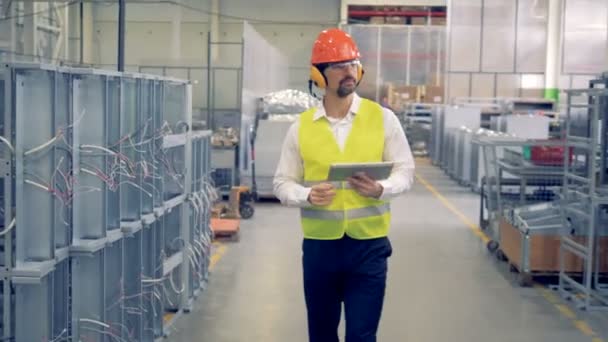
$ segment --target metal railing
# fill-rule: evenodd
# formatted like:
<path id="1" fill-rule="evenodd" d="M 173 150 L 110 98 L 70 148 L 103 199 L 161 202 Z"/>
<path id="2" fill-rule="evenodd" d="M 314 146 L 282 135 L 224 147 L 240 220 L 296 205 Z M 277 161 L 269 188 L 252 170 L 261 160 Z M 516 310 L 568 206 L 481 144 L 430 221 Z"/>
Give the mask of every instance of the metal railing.
<path id="1" fill-rule="evenodd" d="M 584 89 L 568 91 L 565 131 L 565 142 L 571 152 L 564 154 L 564 160 L 572 161 L 564 164 L 564 186 L 562 210 L 565 228 L 561 240 L 559 290 L 563 297 L 572 300 L 579 308 L 590 310 L 599 309 L 604 310 L 608 309 L 608 283 L 601 275 L 608 272 L 608 221 L 608 182 L 600 176 L 605 174 L 606 146 L 597 143 L 601 141 L 604 145 L 606 140 L 600 138 L 600 123 L 608 118 L 608 89 Z M 580 266 L 573 273 L 570 263 L 576 263 Z"/>

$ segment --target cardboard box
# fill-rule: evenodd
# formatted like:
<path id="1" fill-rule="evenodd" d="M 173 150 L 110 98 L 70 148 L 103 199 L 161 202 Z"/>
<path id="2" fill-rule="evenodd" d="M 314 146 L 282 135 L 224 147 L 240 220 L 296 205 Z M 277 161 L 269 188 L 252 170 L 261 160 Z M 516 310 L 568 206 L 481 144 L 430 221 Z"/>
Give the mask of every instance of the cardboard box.
<path id="1" fill-rule="evenodd" d="M 421 87 L 417 86 L 405 86 L 401 85 L 399 86 L 392 84 L 387 84 L 387 101 L 389 105 L 393 110 L 398 111 L 403 110 L 409 103 L 420 102 L 421 91 Z"/>
<path id="2" fill-rule="evenodd" d="M 444 95 L 444 88 L 440 86 L 424 86 L 424 95 L 422 99 L 422 102 L 427 103 L 443 103 Z"/>
<path id="3" fill-rule="evenodd" d="M 386 24 L 399 25 L 405 25 L 406 21 L 407 20 L 403 17 L 395 16 L 388 16 L 390 17 L 386 17 L 385 22 L 386 20 Z"/>
<path id="4" fill-rule="evenodd" d="M 425 17 L 412 17 L 411 20 L 411 25 L 427 25 L 427 18 Z"/>
<path id="5" fill-rule="evenodd" d="M 374 17 L 370 17 L 370 24 L 384 24 L 385 22 L 385 18 L 381 16 L 372 16 Z"/>
<path id="6" fill-rule="evenodd" d="M 431 20 L 431 25 L 440 26 L 446 26 L 447 22 L 447 18 L 443 17 L 432 17 Z"/>
<path id="7" fill-rule="evenodd" d="M 530 246 L 529 255 L 529 266 L 531 272 L 560 272 L 559 260 L 561 239 L 559 235 L 539 235 L 530 235 L 529 246 Z M 502 217 L 499 224 L 500 230 L 500 245 L 502 250 L 509 260 L 509 262 L 521 270 L 524 265 L 524 260 L 522 260 L 522 253 L 524 238 L 519 230 L 514 227 Z M 566 272 L 583 272 L 583 263 L 581 258 L 577 257 L 571 253 L 566 253 L 564 257 L 564 268 Z M 600 272 L 604 272 L 608 271 L 608 256 L 607 258 L 608 237 L 600 237 L 598 242 L 601 252 Z M 574 237 L 573 239 L 579 243 L 585 243 L 584 237 Z"/>

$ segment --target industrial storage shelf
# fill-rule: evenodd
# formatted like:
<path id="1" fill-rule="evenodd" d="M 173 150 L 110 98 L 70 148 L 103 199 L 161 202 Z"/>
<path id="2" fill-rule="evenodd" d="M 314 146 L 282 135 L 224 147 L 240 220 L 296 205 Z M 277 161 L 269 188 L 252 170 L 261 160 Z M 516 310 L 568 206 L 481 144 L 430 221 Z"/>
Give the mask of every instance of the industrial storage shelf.
<path id="1" fill-rule="evenodd" d="M 565 298 L 573 301 L 582 310 L 608 310 L 608 292 L 602 291 L 608 284 L 599 275 L 608 271 L 608 262 L 606 258 L 608 246 L 607 218 L 601 214 L 608 208 L 608 198 L 606 190 L 608 183 L 606 164 L 608 160 L 608 140 L 603 126 L 608 118 L 608 88 L 592 88 L 597 84 L 606 84 L 608 79 L 603 78 L 590 81 L 590 89 L 567 90 L 567 101 L 564 139 L 566 144 L 576 148 L 564 149 L 564 161 L 571 159 L 571 163 L 564 163 L 564 176 L 563 207 L 564 218 L 568 225 L 561 237 L 559 287 L 560 294 Z M 581 265 L 580 279 L 571 276 L 564 262 L 567 258 L 572 259 Z M 571 237 L 568 232 L 576 232 L 577 237 Z"/>
<path id="2" fill-rule="evenodd" d="M 168 324 L 162 320 L 164 313 L 178 313 L 174 319 L 189 311 L 194 299 L 205 287 L 210 259 L 212 233 L 209 225 L 210 171 L 210 131 L 191 131 L 191 85 L 185 81 L 157 76 L 92 69 L 33 64 L 0 65 L 0 125 L 3 142 L 0 146 L 1 220 L 5 227 L 2 275 L 4 279 L 1 296 L 5 310 L 0 312 L 0 339 L 13 339 L 17 341 L 106 340 L 153 341 L 168 334 Z M 45 322 L 32 327 L 31 321 Z"/>

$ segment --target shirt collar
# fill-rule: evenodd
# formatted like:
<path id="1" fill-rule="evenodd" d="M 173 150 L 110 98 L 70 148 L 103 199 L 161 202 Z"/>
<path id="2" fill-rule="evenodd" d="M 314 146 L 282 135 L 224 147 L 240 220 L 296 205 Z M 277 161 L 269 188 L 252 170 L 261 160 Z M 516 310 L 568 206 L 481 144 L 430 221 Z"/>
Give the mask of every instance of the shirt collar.
<path id="1" fill-rule="evenodd" d="M 353 115 L 354 115 L 358 112 L 361 102 L 361 98 L 355 92 L 353 99 L 353 100 L 349 109 L 349 113 Z M 313 117 L 313 121 L 316 121 L 320 119 L 320 118 L 327 117 L 327 114 L 325 109 L 323 105 L 321 103 L 321 106 L 317 107 L 317 109 Z"/>

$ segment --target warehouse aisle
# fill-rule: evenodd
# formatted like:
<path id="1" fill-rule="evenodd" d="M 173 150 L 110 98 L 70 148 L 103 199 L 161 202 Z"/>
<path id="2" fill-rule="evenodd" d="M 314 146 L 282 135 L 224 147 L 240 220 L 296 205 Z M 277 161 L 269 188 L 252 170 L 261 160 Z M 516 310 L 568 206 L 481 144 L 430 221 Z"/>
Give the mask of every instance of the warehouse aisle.
<path id="1" fill-rule="evenodd" d="M 512 275 L 488 256 L 480 239 L 419 180 L 411 193 L 393 202 L 393 225 L 391 236 L 394 252 L 390 260 L 387 296 L 378 341 L 387 342 L 399 341 L 422 342 L 446 341 L 457 342 L 485 341 L 502 342 L 546 341 L 557 342 L 600 342 L 584 334 L 535 288 L 522 289 L 512 284 Z M 169 341 L 178 342 L 204 341 L 209 342 L 307 342 L 300 260 L 301 246 L 297 210 L 280 207 L 277 203 L 258 204 L 255 220 L 244 222 L 241 242 L 227 243 L 219 249 L 222 256 L 214 269 L 209 287 L 191 314 L 179 321 Z M 438 170 L 422 161 L 418 163 L 418 174 L 431 184 L 473 222 L 477 221 L 478 199 L 476 195 L 456 185 Z M 597 321 L 592 327 L 608 327 L 608 322 Z"/>

